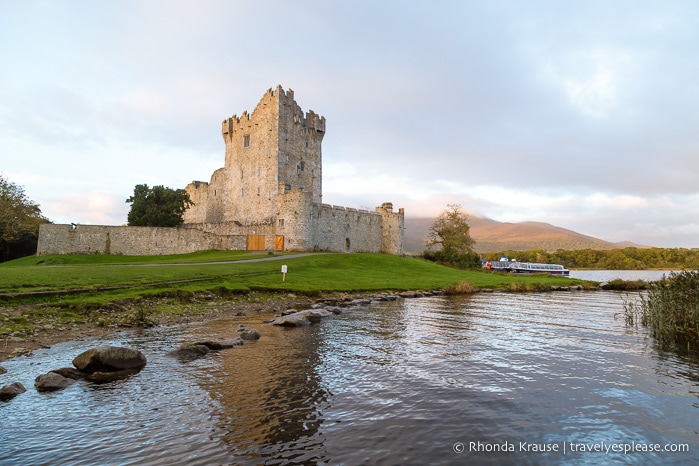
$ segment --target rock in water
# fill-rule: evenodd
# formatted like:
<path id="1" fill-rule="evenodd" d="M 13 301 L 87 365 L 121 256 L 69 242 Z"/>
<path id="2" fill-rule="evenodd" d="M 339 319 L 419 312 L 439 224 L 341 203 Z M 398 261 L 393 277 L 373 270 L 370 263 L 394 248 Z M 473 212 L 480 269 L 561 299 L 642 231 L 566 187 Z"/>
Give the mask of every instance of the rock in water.
<path id="1" fill-rule="evenodd" d="M 88 373 L 117 371 L 127 369 L 142 369 L 146 364 L 146 358 L 140 351 L 124 347 L 106 346 L 102 346 L 87 350 L 76 357 L 71 363 L 80 371 Z"/>
<path id="2" fill-rule="evenodd" d="M 64 377 L 74 380 L 78 380 L 83 378 L 84 374 L 76 369 L 69 367 L 65 367 L 63 368 L 55 369 L 50 371 L 58 374 Z"/>
<path id="3" fill-rule="evenodd" d="M 36 377 L 34 386 L 38 392 L 46 392 L 62 390 L 75 382 L 75 380 L 63 376 L 55 372 L 50 372 Z"/>
<path id="4" fill-rule="evenodd" d="M 303 316 L 295 314 L 283 316 L 277 318 L 271 322 L 274 325 L 289 327 L 298 327 L 308 325 L 310 322 Z"/>
<path id="5" fill-rule="evenodd" d="M 15 382 L 11 384 L 0 388 L 0 401 L 7 401 L 12 399 L 18 395 L 22 393 L 26 392 L 26 388 L 19 382 Z"/>
<path id="6" fill-rule="evenodd" d="M 250 340 L 248 341 L 258 340 L 261 336 L 260 332 L 253 328 L 248 327 L 244 327 L 239 330 L 240 334 L 240 338 L 244 340 Z"/>
<path id="7" fill-rule="evenodd" d="M 190 362 L 196 359 L 203 357 L 211 351 L 206 345 L 200 344 L 183 344 L 178 348 L 168 353 L 168 356 L 173 357 L 177 359 L 181 362 Z"/>
<path id="8" fill-rule="evenodd" d="M 140 369 L 124 369 L 124 370 L 104 372 L 96 372 L 85 375 L 85 379 L 97 383 L 105 383 L 114 381 L 122 379 L 127 377 L 140 371 Z"/>
<path id="9" fill-rule="evenodd" d="M 242 345 L 244 343 L 239 339 L 235 339 L 237 340 L 221 342 L 207 340 L 205 341 L 201 341 L 192 343 L 192 345 L 201 345 L 205 346 L 209 349 L 215 351 L 232 348 L 236 346 Z"/>
<path id="10" fill-rule="evenodd" d="M 322 318 L 330 317 L 335 315 L 333 312 L 322 308 L 317 309 L 309 309 L 281 316 L 270 322 L 274 325 L 293 327 L 298 327 L 314 323 L 320 322 Z"/>

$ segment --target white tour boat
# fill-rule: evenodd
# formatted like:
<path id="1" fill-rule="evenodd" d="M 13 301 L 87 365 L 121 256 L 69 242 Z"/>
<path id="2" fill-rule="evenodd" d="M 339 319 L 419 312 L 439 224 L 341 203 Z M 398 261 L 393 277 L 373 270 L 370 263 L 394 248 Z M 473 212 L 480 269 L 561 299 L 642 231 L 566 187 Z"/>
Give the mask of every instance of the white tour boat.
<path id="1" fill-rule="evenodd" d="M 483 268 L 490 270 L 502 272 L 521 273 L 529 274 L 536 273 L 547 273 L 557 275 L 569 276 L 570 271 L 563 266 L 558 264 L 551 264 L 524 262 L 520 262 L 515 260 L 510 260 L 507 258 L 502 258 L 497 261 L 483 261 Z"/>

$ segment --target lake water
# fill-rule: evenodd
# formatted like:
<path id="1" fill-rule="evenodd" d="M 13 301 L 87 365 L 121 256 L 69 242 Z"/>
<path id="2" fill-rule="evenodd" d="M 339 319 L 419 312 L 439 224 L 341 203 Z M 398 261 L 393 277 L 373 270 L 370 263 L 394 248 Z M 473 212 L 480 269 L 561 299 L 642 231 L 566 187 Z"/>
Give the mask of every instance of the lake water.
<path id="1" fill-rule="evenodd" d="M 608 282 L 615 279 L 630 280 L 635 280 L 654 281 L 662 279 L 664 275 L 666 278 L 673 272 L 669 270 L 570 270 L 570 278 L 602 282 Z"/>
<path id="2" fill-rule="evenodd" d="M 643 330 L 627 329 L 621 316 L 623 294 L 603 291 L 528 294 L 485 293 L 468 296 L 416 298 L 352 308 L 336 318 L 303 328 L 285 329 L 260 323 L 271 316 L 260 314 L 208 322 L 119 333 L 108 338 L 65 343 L 2 363 L 9 373 L 0 375 L 0 386 L 19 379 L 29 391 L 0 406 L 0 465 L 52 465 L 381 464 L 694 464 L 699 452 L 699 368 L 692 361 L 658 351 Z M 60 392 L 41 394 L 33 389 L 33 378 L 52 369 L 69 365 L 74 356 L 98 343 L 134 347 L 146 353 L 149 363 L 140 373 L 120 381 L 101 385 L 81 381 Z M 186 340 L 234 338 L 240 322 L 259 329 L 263 338 L 183 365 L 165 354 Z M 672 450 L 618 452 L 628 448 Z"/>

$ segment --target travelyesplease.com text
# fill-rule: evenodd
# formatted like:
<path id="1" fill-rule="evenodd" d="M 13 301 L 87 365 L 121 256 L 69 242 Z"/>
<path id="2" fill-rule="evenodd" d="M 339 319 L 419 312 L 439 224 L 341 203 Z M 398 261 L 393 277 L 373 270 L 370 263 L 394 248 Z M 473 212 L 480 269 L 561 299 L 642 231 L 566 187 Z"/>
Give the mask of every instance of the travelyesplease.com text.
<path id="1" fill-rule="evenodd" d="M 677 443 L 662 444 L 658 443 L 634 442 L 596 442 L 592 443 L 578 442 L 540 442 L 512 441 L 496 442 L 470 441 L 465 443 L 457 442 L 452 445 L 455 453 L 497 453 L 501 452 L 538 453 L 559 453 L 563 454 L 576 453 L 630 454 L 634 453 L 689 452 L 689 444 Z"/>

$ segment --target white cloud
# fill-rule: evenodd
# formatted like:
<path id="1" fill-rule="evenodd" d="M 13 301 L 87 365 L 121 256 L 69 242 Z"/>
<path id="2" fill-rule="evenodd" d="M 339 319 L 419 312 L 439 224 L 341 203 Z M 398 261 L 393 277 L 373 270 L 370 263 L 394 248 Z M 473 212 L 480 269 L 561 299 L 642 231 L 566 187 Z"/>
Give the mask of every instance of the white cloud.
<path id="1" fill-rule="evenodd" d="M 630 60 L 623 54 L 599 50 L 567 57 L 566 61 L 574 63 L 573 69 L 564 69 L 569 63 L 562 66 L 549 62 L 547 66 L 547 71 L 554 83 L 562 88 L 571 104 L 586 115 L 599 118 L 606 118 L 617 107 L 620 99 L 619 95 L 626 80 L 623 78 L 632 77 L 631 73 L 621 69 Z"/>
<path id="2" fill-rule="evenodd" d="M 126 217 L 128 213 L 129 207 L 124 198 L 102 190 L 92 190 L 61 196 L 45 201 L 42 205 L 42 214 L 56 223 L 68 223 L 110 225 L 119 225 L 126 224 Z"/>

